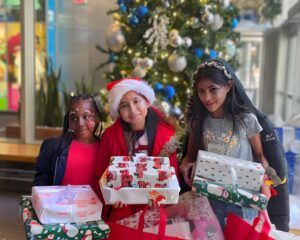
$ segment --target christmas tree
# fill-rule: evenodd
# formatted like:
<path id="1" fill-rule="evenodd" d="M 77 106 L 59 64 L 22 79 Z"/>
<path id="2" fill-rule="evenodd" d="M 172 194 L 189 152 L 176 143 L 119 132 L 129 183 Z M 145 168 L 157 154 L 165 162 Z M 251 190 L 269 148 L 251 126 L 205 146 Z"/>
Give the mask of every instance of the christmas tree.
<path id="1" fill-rule="evenodd" d="M 218 57 L 227 60 L 234 66 L 238 66 L 237 48 L 240 44 L 239 34 L 233 30 L 238 25 L 237 8 L 228 0 L 153 0 L 149 1 L 137 0 L 118 0 L 116 9 L 107 12 L 114 17 L 114 23 L 108 28 L 105 36 L 108 50 L 100 46 L 96 47 L 101 51 L 108 54 L 108 61 L 98 67 L 102 67 L 108 64 L 113 64 L 113 70 L 106 73 L 106 78 L 112 80 L 120 79 L 126 77 L 139 77 L 149 82 L 155 89 L 157 97 L 171 106 L 179 115 L 185 107 L 191 90 L 192 76 L 199 64 L 204 60 Z"/>

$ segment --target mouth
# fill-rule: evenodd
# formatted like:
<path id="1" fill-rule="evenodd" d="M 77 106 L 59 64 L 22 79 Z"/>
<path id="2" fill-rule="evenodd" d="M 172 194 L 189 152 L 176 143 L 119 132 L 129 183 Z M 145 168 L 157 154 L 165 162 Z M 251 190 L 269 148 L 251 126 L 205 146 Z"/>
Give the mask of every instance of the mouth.
<path id="1" fill-rule="evenodd" d="M 80 133 L 87 131 L 87 129 L 78 129 L 77 132 Z"/>
<path id="2" fill-rule="evenodd" d="M 130 115 L 129 118 L 132 119 L 133 119 L 139 116 L 138 114 L 133 114 L 135 115 Z"/>
<path id="3" fill-rule="evenodd" d="M 205 107 L 209 108 L 213 106 L 215 104 L 213 103 L 205 103 Z"/>

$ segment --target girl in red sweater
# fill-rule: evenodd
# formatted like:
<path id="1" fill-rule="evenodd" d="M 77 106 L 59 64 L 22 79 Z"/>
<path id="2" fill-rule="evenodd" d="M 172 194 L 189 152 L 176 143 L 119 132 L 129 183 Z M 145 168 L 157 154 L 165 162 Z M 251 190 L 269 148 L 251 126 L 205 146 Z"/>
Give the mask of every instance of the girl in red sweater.
<path id="1" fill-rule="evenodd" d="M 99 152 L 98 165 L 96 169 L 97 181 L 109 165 L 111 156 L 131 156 L 137 153 L 143 153 L 149 156 L 166 156 L 170 157 L 170 164 L 174 167 L 177 175 L 178 170 L 176 154 L 176 147 L 174 135 L 174 127 L 164 120 L 162 114 L 151 105 L 155 99 L 155 95 L 153 89 L 144 81 L 137 79 L 122 79 L 111 83 L 106 86 L 109 91 L 109 97 L 110 115 L 115 121 L 113 125 L 106 129 L 102 137 Z M 109 211 L 103 211 L 103 218 L 113 221 L 132 215 L 141 209 L 142 205 L 137 205 L 126 206 L 122 203 L 118 203 L 113 206 L 109 207 Z"/>
<path id="2" fill-rule="evenodd" d="M 77 185 L 88 184 L 93 186 L 94 182 L 94 172 L 97 154 L 100 142 L 98 136 L 100 135 L 101 125 L 100 112 L 94 99 L 91 95 L 86 94 L 71 96 L 70 104 L 64 119 L 63 134 L 59 137 L 46 139 L 42 144 L 39 155 L 37 158 L 36 175 L 35 173 L 34 185 L 44 186 L 47 185 L 69 185 L 67 184 Z"/>

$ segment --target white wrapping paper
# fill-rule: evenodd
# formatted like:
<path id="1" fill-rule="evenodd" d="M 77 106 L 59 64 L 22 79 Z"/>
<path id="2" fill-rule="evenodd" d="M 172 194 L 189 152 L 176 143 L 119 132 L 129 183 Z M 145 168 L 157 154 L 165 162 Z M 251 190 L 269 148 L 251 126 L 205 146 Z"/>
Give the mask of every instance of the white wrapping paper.
<path id="1" fill-rule="evenodd" d="M 41 223 L 46 224 L 71 223 L 83 223 L 91 221 L 97 221 L 101 220 L 102 204 L 97 196 L 89 185 L 70 185 L 68 186 L 37 186 L 32 188 L 32 203 L 36 213 Z"/>
<path id="2" fill-rule="evenodd" d="M 169 180 L 167 188 L 143 188 L 127 187 L 123 187 L 117 190 L 113 188 L 107 187 L 107 169 L 102 176 L 99 183 L 106 204 L 114 204 L 120 201 L 127 204 L 148 204 L 150 200 L 159 200 L 161 204 L 176 204 L 178 201 L 179 193 L 180 189 L 176 175 L 172 175 L 172 176 Z"/>
<path id="3" fill-rule="evenodd" d="M 200 177 L 219 182 L 223 184 L 229 184 L 234 185 L 237 183 L 238 187 L 241 188 L 254 191 L 259 191 L 262 185 L 263 179 L 263 175 L 265 171 L 261 164 L 259 163 L 244 160 L 221 155 L 219 154 L 198 150 L 197 162 L 195 171 L 195 175 Z M 236 176 L 232 174 L 235 172 Z"/>

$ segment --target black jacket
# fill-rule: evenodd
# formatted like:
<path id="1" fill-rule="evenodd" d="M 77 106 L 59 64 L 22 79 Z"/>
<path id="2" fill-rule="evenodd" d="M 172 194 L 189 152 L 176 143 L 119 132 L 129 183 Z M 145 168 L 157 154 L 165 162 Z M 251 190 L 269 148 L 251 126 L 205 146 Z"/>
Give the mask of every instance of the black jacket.
<path id="1" fill-rule="evenodd" d="M 34 186 L 41 186 L 60 185 L 63 179 L 66 167 L 67 160 L 69 151 L 69 147 L 74 137 L 69 134 L 64 135 L 56 138 L 51 138 L 44 140 L 41 146 L 39 156 L 38 154 L 37 160 L 36 171 L 34 179 Z"/>

